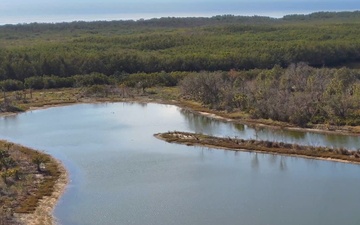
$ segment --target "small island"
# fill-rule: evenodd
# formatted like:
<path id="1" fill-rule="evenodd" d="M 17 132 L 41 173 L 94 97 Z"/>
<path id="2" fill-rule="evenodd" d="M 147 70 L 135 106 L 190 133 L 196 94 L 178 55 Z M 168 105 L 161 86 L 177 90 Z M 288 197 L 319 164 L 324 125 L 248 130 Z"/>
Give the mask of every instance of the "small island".
<path id="1" fill-rule="evenodd" d="M 266 141 L 260 140 L 249 140 L 227 137 L 216 137 L 202 134 L 176 131 L 171 132 L 161 133 L 153 135 L 156 137 L 167 142 L 172 143 L 184 144 L 190 146 L 203 146 L 213 148 L 223 149 L 235 151 L 262 152 L 262 153 L 277 154 L 300 157 L 334 161 L 340 162 L 360 164 L 360 151 L 353 151 L 342 148 L 335 148 L 312 146 L 306 146 L 281 142 Z"/>

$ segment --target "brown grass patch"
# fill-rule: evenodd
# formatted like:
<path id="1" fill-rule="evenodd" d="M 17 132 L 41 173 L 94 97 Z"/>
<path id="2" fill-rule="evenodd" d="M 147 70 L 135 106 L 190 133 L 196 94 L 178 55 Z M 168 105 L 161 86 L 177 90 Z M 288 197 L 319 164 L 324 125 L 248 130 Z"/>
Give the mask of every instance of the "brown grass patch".
<path id="1" fill-rule="evenodd" d="M 14 215 L 21 213 L 30 214 L 34 212 L 38 206 L 40 200 L 47 196 L 52 195 L 55 185 L 61 174 L 57 161 L 55 160 L 47 154 L 23 146 L 12 144 L 8 151 L 20 169 L 21 173 L 19 180 L 11 178 L 7 184 L 0 180 L 1 199 L 0 197 L 0 218 L 1 216 L 0 224 L 12 224 L 18 224 L 17 217 Z M 44 169 L 39 172 L 36 165 L 32 161 L 36 156 L 40 156 L 47 160 L 44 163 Z M 0 149 L 7 149 L 9 142 L 4 141 L 0 141 Z"/>
<path id="2" fill-rule="evenodd" d="M 232 150 L 237 151 L 252 151 L 277 154 L 289 155 L 312 158 L 346 162 L 360 164 L 360 153 L 357 151 L 352 151 L 342 148 L 336 148 L 336 149 L 325 147 L 305 146 L 280 142 L 276 142 L 255 140 L 247 140 L 227 137 L 225 138 L 210 136 L 201 134 L 174 131 L 154 135 L 157 137 L 168 142 L 190 145 L 198 145 Z"/>

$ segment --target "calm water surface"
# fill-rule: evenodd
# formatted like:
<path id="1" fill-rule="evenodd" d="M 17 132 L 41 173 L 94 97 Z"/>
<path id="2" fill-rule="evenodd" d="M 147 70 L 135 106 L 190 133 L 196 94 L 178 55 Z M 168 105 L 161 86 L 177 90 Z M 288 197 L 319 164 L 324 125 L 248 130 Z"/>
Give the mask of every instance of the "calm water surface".
<path id="1" fill-rule="evenodd" d="M 272 155 L 218 150 L 198 147 L 191 147 L 166 143 L 153 137 L 154 133 L 174 130 L 200 132 L 214 135 L 275 140 L 294 143 L 333 146 L 342 146 L 356 150 L 360 145 L 359 137 L 314 134 L 297 132 L 273 131 L 265 129 L 256 131 L 249 127 L 220 122 L 190 113 L 174 106 L 151 104 L 113 103 L 111 104 L 84 104 L 33 111 L 10 117 L 0 118 L 0 138 L 9 140 L 45 151 L 62 160 L 70 172 L 71 182 L 55 210 L 55 215 L 63 225 L 99 225 L 103 224 L 166 225 L 218 224 L 271 225 L 305 224 L 310 225 L 360 225 L 360 209 L 360 166 L 347 164 Z"/>

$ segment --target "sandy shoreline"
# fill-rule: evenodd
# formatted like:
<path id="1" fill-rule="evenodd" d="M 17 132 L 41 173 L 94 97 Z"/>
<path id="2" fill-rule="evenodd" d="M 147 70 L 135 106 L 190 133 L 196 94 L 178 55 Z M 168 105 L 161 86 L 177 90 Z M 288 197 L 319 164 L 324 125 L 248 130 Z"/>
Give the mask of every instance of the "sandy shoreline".
<path id="1" fill-rule="evenodd" d="M 56 159 L 51 156 L 52 160 L 56 162 L 59 170 L 61 174 L 56 183 L 54 187 L 54 190 L 51 196 L 45 196 L 40 200 L 36 209 L 33 213 L 29 214 L 16 214 L 16 218 L 23 224 L 30 225 L 57 225 L 58 223 L 56 219 L 53 214 L 53 211 L 59 199 L 64 192 L 69 181 L 69 177 L 68 172 L 60 161 Z"/>
<path id="2" fill-rule="evenodd" d="M 16 218 L 23 224 L 32 225 L 58 225 L 57 221 L 53 214 L 54 209 L 59 199 L 64 192 L 68 183 L 69 183 L 69 178 L 68 173 L 64 166 L 60 161 L 55 159 L 51 156 L 53 160 L 57 163 L 58 168 L 61 174 L 54 187 L 54 190 L 51 196 L 46 196 L 41 199 L 38 204 L 36 208 L 35 212 L 28 214 L 24 214 L 20 213 L 16 214 Z"/>

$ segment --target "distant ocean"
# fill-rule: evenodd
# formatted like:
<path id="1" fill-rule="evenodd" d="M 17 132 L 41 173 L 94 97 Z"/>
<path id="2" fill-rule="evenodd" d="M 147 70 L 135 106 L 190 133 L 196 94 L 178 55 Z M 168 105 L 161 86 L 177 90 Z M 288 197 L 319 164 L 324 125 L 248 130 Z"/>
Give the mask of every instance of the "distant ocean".
<path id="1" fill-rule="evenodd" d="M 360 0 L 346 0 L 342 1 L 332 0 L 328 1 L 322 0 L 293 0 L 289 1 L 275 0 L 258 0 L 262 3 L 243 0 L 225 0 L 220 3 L 219 1 L 198 1 L 190 2 L 186 0 L 182 2 L 151 3 L 151 1 L 145 1 L 141 3 L 142 0 L 138 0 L 133 3 L 106 3 L 99 5 L 93 4 L 92 6 L 75 4 L 69 4 L 62 7 L 53 6 L 49 4 L 44 7 L 35 7 L 29 4 L 16 9 L 10 3 L 6 3 L 5 9 L 0 8 L 0 25 L 37 22 L 44 23 L 83 21 L 114 20 L 132 20 L 147 19 L 165 17 L 208 17 L 227 14 L 249 16 L 266 16 L 278 18 L 291 14 L 307 14 L 320 11 L 351 11 L 360 10 Z"/>

